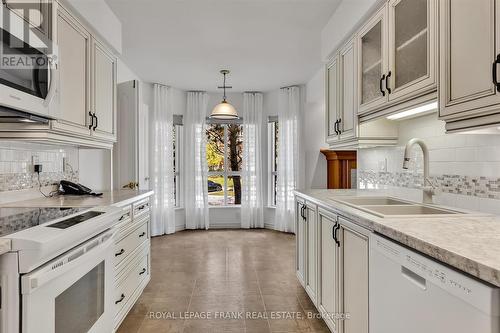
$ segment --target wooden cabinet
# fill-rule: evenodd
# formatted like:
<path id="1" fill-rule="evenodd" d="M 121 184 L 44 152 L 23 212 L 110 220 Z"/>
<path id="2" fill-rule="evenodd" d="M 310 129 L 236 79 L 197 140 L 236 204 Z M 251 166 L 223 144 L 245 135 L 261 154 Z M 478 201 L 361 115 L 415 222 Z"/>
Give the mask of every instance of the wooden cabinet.
<path id="1" fill-rule="evenodd" d="M 53 128 L 65 132 L 69 132 L 82 135 L 89 135 L 90 118 L 89 114 L 90 106 L 90 51 L 91 37 L 87 30 L 63 8 L 59 7 L 57 13 L 57 42 L 59 46 L 59 60 L 58 64 L 59 80 L 59 86 L 58 91 L 60 118 L 52 124 Z"/>
<path id="2" fill-rule="evenodd" d="M 340 299 L 343 300 L 342 305 L 342 312 L 351 315 L 349 319 L 341 321 L 340 332 L 347 333 L 368 333 L 369 329 L 368 298 L 369 292 L 368 288 L 369 284 L 369 261 L 368 232 L 349 221 L 343 218 L 339 218 L 339 229 L 337 233 L 337 237 L 339 241 L 339 247 Z"/>
<path id="3" fill-rule="evenodd" d="M 321 152 L 325 157 L 327 161 L 327 189 L 348 189 L 357 187 L 355 181 L 353 184 L 353 172 L 356 172 L 357 164 L 357 151 L 350 151 L 346 150 L 338 151 L 322 149 Z"/>
<path id="4" fill-rule="evenodd" d="M 439 89 L 440 117 L 446 121 L 446 130 L 455 131 L 481 127 L 500 123 L 500 87 L 493 81 L 500 79 L 498 66 L 500 51 L 500 18 L 499 14 L 500 2 L 495 0 L 478 0 L 474 1 L 460 0 L 441 0 L 440 5 L 440 85 Z"/>
<path id="5" fill-rule="evenodd" d="M 92 129 L 92 135 L 102 138 L 112 140 L 116 140 L 116 57 L 102 44 L 93 38 L 92 49 L 92 99 L 92 111 L 94 114 L 94 121 Z"/>
<path id="6" fill-rule="evenodd" d="M 376 12 L 374 16 L 361 28 L 357 35 L 359 79 L 358 90 L 358 113 L 363 116 L 380 111 L 383 115 L 403 109 L 425 103 L 436 98 L 437 74 L 437 0 L 391 0 Z"/>
<path id="7" fill-rule="evenodd" d="M 334 237 L 338 223 L 338 216 L 320 208 L 318 213 L 320 234 L 319 241 L 320 257 L 318 270 L 319 278 L 319 290 L 317 304 L 318 311 L 323 314 L 325 322 L 332 332 L 338 332 L 338 321 L 334 316 L 339 310 L 339 250 Z"/>

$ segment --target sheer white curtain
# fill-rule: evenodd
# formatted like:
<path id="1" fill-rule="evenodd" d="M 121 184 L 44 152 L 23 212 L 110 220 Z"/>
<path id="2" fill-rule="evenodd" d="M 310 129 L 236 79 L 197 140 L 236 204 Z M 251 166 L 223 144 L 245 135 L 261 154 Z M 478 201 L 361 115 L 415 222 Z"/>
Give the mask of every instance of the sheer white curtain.
<path id="1" fill-rule="evenodd" d="M 299 137 L 298 122 L 300 106 L 300 89 L 297 87 L 281 88 L 279 99 L 278 118 L 279 129 L 278 136 L 278 155 L 276 207 L 275 229 L 286 232 L 295 232 L 294 214 L 295 210 L 294 203 L 294 191 L 298 183 L 299 167 L 298 157 L 299 151 Z"/>
<path id="2" fill-rule="evenodd" d="M 175 232 L 175 211 L 174 182 L 173 143 L 173 113 L 171 102 L 170 89 L 164 85 L 154 84 L 154 94 L 152 119 L 151 128 L 151 173 L 152 187 L 154 194 L 152 205 L 151 220 L 151 233 L 153 236 L 165 234 L 170 234 Z"/>
<path id="3" fill-rule="evenodd" d="M 264 228 L 263 205 L 262 164 L 261 152 L 262 112 L 263 97 L 261 93 L 244 93 L 242 118 L 243 116 L 243 140 L 244 146 L 242 160 L 242 190 L 241 213 L 241 228 Z"/>
<path id="4" fill-rule="evenodd" d="M 185 162 L 184 166 L 185 180 L 185 202 L 186 224 L 186 229 L 208 229 L 209 224 L 207 176 L 208 168 L 206 158 L 206 139 L 205 128 L 208 98 L 206 92 L 188 92 L 187 97 L 187 109 L 184 126 L 184 132 Z"/>

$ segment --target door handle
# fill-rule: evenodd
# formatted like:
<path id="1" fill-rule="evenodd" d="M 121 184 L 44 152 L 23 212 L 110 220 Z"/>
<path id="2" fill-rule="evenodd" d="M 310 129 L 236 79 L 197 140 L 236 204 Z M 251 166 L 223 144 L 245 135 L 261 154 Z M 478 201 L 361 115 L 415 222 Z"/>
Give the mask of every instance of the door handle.
<path id="1" fill-rule="evenodd" d="M 95 124 L 93 128 L 94 132 L 98 126 L 98 118 L 95 113 L 94 111 L 93 116 L 95 119 Z"/>
<path id="2" fill-rule="evenodd" d="M 91 124 L 87 127 L 89 127 L 89 130 L 91 130 L 94 124 L 94 117 L 91 111 L 88 112 L 91 119 Z"/>
<path id="3" fill-rule="evenodd" d="M 401 274 L 411 282 L 413 283 L 420 288 L 424 290 L 426 290 L 427 289 L 426 284 L 426 279 L 410 270 L 404 266 L 401 266 Z"/>
<path id="4" fill-rule="evenodd" d="M 120 299 L 116 301 L 115 300 L 115 305 L 120 303 L 125 299 L 125 295 L 123 294 L 121 294 Z"/>
<path id="5" fill-rule="evenodd" d="M 390 95 L 391 91 L 392 92 L 390 87 L 389 78 L 391 77 L 392 73 L 390 70 L 388 74 L 387 74 L 385 83 L 386 89 Z"/>
<path id="6" fill-rule="evenodd" d="M 497 55 L 496 59 L 493 63 L 492 70 L 492 78 L 498 92 L 500 92 L 500 84 L 497 79 L 497 66 L 500 62 L 500 54 L 498 55 Z"/>
<path id="7" fill-rule="evenodd" d="M 382 96 L 385 96 L 385 91 L 383 89 L 383 81 L 384 81 L 386 77 L 385 78 L 385 74 L 383 74 L 380 80 L 379 85 L 379 89 L 382 94 Z"/>

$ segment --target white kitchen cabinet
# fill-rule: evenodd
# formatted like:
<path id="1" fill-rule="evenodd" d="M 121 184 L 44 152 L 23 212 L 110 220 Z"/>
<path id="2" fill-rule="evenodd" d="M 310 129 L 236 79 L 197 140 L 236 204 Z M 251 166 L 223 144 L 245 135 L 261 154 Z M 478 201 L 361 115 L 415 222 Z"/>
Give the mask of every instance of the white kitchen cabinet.
<path id="1" fill-rule="evenodd" d="M 317 211 L 317 206 L 306 201 L 304 212 L 306 226 L 305 226 L 307 234 L 306 239 L 306 264 L 305 262 L 306 270 L 306 278 L 305 289 L 313 303 L 316 303 L 317 295 L 317 285 L 318 249 L 317 251 L 318 243 L 318 234 Z"/>
<path id="2" fill-rule="evenodd" d="M 326 102 L 327 109 L 325 114 L 326 116 L 325 123 L 326 121 L 326 139 L 327 143 L 331 143 L 337 141 L 339 138 L 338 126 L 339 112 L 339 88 L 338 90 L 339 74 L 338 57 L 337 55 L 327 64 L 325 73 L 326 95 Z"/>
<path id="3" fill-rule="evenodd" d="M 136 80 L 118 83 L 117 91 L 118 99 L 117 104 L 120 111 L 120 116 L 117 121 L 117 141 L 113 150 L 114 162 L 114 182 L 116 189 L 120 189 L 125 185 L 132 183 L 139 187 L 142 191 L 150 188 L 149 177 L 149 109 L 147 105 L 142 102 L 142 97 L 143 83 Z"/>
<path id="4" fill-rule="evenodd" d="M 394 145 L 397 141 L 397 125 L 383 118 L 372 121 L 358 124 L 358 76 L 357 47 L 355 37 L 346 43 L 339 51 L 327 66 L 326 71 L 326 103 L 327 107 L 326 116 L 327 116 L 326 123 L 328 124 L 326 141 L 329 145 L 331 149 L 354 149 L 369 145 Z"/>
<path id="5" fill-rule="evenodd" d="M 362 228 L 345 219 L 340 216 L 339 221 L 340 227 L 337 233 L 337 237 L 339 242 L 340 286 L 340 299 L 343 300 L 341 312 L 350 314 L 350 319 L 340 321 L 340 328 L 339 332 L 348 333 L 368 333 L 369 329 L 369 316 L 368 312 L 369 308 L 369 292 L 368 288 L 369 284 L 369 261 L 368 232 Z"/>
<path id="6" fill-rule="evenodd" d="M 59 102 L 60 118 L 56 121 L 52 122 L 52 128 L 57 131 L 82 135 L 89 136 L 90 117 L 90 49 L 91 37 L 87 30 L 71 15 L 60 6 L 57 11 L 57 42 L 59 49 L 58 71 L 59 75 L 58 96 Z"/>
<path id="7" fill-rule="evenodd" d="M 55 0 L 32 0 L 28 1 L 10 0 L 2 0 L 3 4 L 12 12 L 24 19 L 27 22 L 39 33 L 52 41 L 52 33 L 54 13 L 57 3 Z M 27 4 L 29 7 L 29 11 L 25 10 Z"/>
<path id="8" fill-rule="evenodd" d="M 437 74 L 437 0 L 391 0 L 379 9 L 365 24 L 357 34 L 359 79 L 358 90 L 358 114 L 362 116 L 362 122 L 368 114 L 380 114 L 381 116 L 428 102 L 436 99 Z"/>
<path id="9" fill-rule="evenodd" d="M 296 274 L 299 281 L 305 289 L 306 283 L 306 242 L 307 232 L 305 219 L 303 214 L 303 210 L 305 206 L 305 200 L 299 199 L 301 198 L 296 198 L 295 204 L 296 226 Z"/>
<path id="10" fill-rule="evenodd" d="M 495 0 L 477 0 L 473 1 L 463 0 L 441 0 L 440 5 L 440 84 L 439 89 L 440 117 L 446 121 L 446 130 L 454 131 L 477 128 L 500 123 L 500 85 L 496 84 L 499 77 L 498 63 L 500 63 L 500 2 Z"/>
<path id="11" fill-rule="evenodd" d="M 92 111 L 94 115 L 94 120 L 92 130 L 92 135 L 94 136 L 113 141 L 116 139 L 116 57 L 101 43 L 94 38 L 92 41 L 92 91 Z"/>
<path id="12" fill-rule="evenodd" d="M 317 304 L 318 311 L 323 314 L 325 322 L 332 332 L 338 332 L 338 321 L 333 315 L 339 311 L 339 249 L 334 238 L 334 234 L 338 225 L 338 217 L 334 214 L 320 208 L 318 212 L 318 218 L 320 234 L 319 239 L 320 258 L 318 270 L 319 278 L 319 290 Z"/>

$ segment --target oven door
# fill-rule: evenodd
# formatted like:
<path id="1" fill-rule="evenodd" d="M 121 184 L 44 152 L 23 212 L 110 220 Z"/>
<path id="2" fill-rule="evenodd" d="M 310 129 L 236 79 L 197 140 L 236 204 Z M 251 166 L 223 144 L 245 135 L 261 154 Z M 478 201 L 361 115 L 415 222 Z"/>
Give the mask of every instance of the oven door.
<path id="1" fill-rule="evenodd" d="M 114 232 L 110 230 L 92 239 L 32 272 L 22 276 L 21 280 L 22 306 L 22 333 L 62 333 L 111 332 L 113 328 L 113 306 L 112 302 L 113 292 L 113 253 L 112 249 Z"/>
<path id="2" fill-rule="evenodd" d="M 12 12 L 9 16 L 9 22 L 1 22 L 0 31 L 0 105 L 9 108 L 35 114 L 49 118 L 57 118 L 57 103 L 56 99 L 58 78 L 57 69 L 57 46 L 45 37 L 36 34 L 36 30 L 27 28 L 29 24 Z M 9 9 L 2 5 L 2 12 L 9 13 Z"/>

